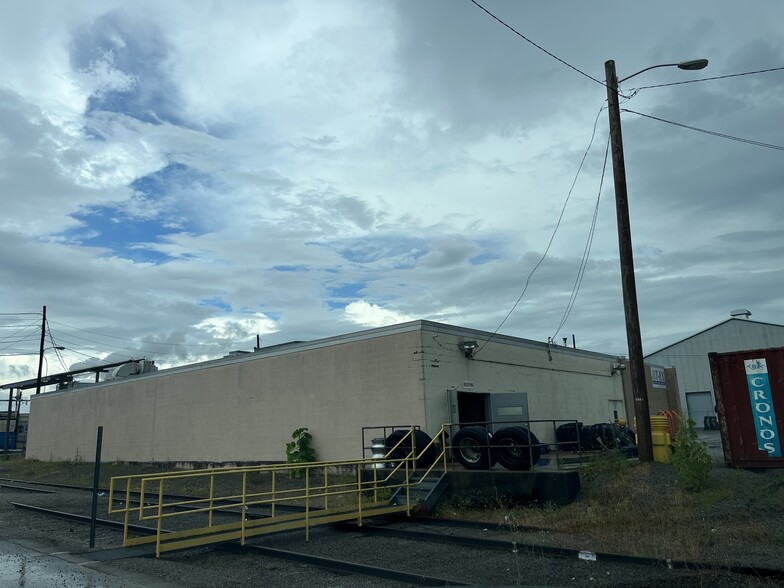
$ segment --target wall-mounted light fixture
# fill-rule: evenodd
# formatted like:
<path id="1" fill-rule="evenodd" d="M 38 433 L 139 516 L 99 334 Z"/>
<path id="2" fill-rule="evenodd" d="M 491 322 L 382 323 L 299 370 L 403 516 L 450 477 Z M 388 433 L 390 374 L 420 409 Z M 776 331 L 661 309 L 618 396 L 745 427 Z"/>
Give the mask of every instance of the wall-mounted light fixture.
<path id="1" fill-rule="evenodd" d="M 625 370 L 627 366 L 626 365 L 622 363 L 617 363 L 619 364 L 614 364 L 611 369 L 611 375 L 621 374 Z"/>
<path id="2" fill-rule="evenodd" d="M 458 348 L 465 354 L 466 358 L 472 358 L 474 353 L 478 346 L 477 342 L 473 340 L 469 341 L 462 341 L 458 343 Z"/>

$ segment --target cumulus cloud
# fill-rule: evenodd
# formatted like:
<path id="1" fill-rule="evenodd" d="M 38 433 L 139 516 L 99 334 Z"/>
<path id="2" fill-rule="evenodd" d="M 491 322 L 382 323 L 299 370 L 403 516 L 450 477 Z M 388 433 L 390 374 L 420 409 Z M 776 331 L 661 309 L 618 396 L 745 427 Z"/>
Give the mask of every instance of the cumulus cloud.
<path id="1" fill-rule="evenodd" d="M 415 319 L 399 312 L 384 308 L 379 305 L 369 303 L 364 300 L 357 300 L 347 305 L 344 310 L 345 316 L 345 320 L 364 327 L 378 327 L 396 324 L 413 320 Z"/>

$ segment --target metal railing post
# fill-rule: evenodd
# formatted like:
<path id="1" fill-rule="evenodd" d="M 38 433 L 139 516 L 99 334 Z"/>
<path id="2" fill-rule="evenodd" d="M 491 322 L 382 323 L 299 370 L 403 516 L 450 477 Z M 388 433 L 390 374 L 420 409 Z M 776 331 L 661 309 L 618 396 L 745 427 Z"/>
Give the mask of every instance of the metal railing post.
<path id="1" fill-rule="evenodd" d="M 310 501 L 309 472 L 310 468 L 306 468 L 305 473 L 305 483 L 306 487 L 305 498 L 306 505 L 305 506 L 305 520 L 306 542 L 309 542 L 309 513 Z"/>
<path id="2" fill-rule="evenodd" d="M 273 519 L 276 515 L 276 471 L 272 469 L 271 476 L 271 497 L 272 501 L 271 508 L 271 516 Z"/>
<path id="3" fill-rule="evenodd" d="M 242 471 L 242 483 L 241 506 L 241 545 L 245 545 L 245 532 L 246 510 L 247 509 L 246 502 L 246 493 L 247 471 Z"/>
<path id="4" fill-rule="evenodd" d="M 130 493 L 131 481 L 129 477 L 126 481 L 125 511 L 124 516 L 123 542 L 123 546 L 127 546 L 128 534 L 128 530 L 130 510 Z"/>
<path id="5" fill-rule="evenodd" d="M 378 502 L 378 484 L 377 469 L 374 464 L 372 464 L 373 468 L 373 478 L 374 498 L 374 502 Z"/>
<path id="6" fill-rule="evenodd" d="M 156 541 L 156 558 L 160 558 L 160 543 L 162 526 L 163 502 L 163 477 L 159 481 L 158 501 L 157 516 Z M 140 508 L 143 508 L 143 502 L 140 502 Z"/>
<path id="7" fill-rule="evenodd" d="M 447 454 L 446 437 L 446 433 L 443 425 L 442 425 L 440 433 L 442 447 L 443 461 L 444 473 L 448 472 L 447 471 Z"/>
<path id="8" fill-rule="evenodd" d="M 359 464 L 356 465 L 357 473 L 357 494 L 358 516 L 358 526 L 362 527 L 362 496 L 361 473 L 361 469 Z"/>
<path id="9" fill-rule="evenodd" d="M 324 510 L 328 510 L 328 466 L 325 465 L 324 468 Z"/>
<path id="10" fill-rule="evenodd" d="M 208 524 L 209 528 L 213 526 L 213 518 L 214 496 L 214 474 L 211 474 L 210 479 L 209 503 Z"/>

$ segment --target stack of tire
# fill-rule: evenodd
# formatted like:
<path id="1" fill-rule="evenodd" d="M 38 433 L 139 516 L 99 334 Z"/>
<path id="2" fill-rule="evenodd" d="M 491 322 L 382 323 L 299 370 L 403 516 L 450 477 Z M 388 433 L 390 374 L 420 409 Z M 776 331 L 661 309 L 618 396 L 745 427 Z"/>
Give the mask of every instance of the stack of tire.
<path id="1" fill-rule="evenodd" d="M 556 430 L 556 437 L 559 449 L 569 451 L 581 451 L 612 449 L 627 449 L 636 447 L 634 430 L 614 423 L 600 423 L 585 426 L 580 422 L 576 423 L 569 423 L 559 426 Z"/>
<path id="2" fill-rule="evenodd" d="M 410 433 L 411 429 L 399 429 L 392 432 L 386 439 L 385 444 L 388 457 L 393 460 L 403 460 L 410 456 L 412 451 L 412 439 Z M 431 444 L 431 437 L 424 432 L 418 429 L 413 429 L 413 440 L 415 448 L 417 448 L 417 466 L 425 468 L 429 467 L 434 463 L 438 457 L 439 451 L 434 444 Z M 422 448 L 427 448 L 423 451 L 422 452 Z"/>
<path id="3" fill-rule="evenodd" d="M 489 433 L 485 427 L 479 426 L 466 426 L 455 433 L 452 442 L 452 449 L 455 459 L 465 468 L 471 470 L 489 470 L 496 462 L 508 470 L 517 471 L 529 470 L 539 461 L 542 445 L 537 437 L 525 427 L 519 426 L 509 426 L 501 428 L 493 434 Z"/>

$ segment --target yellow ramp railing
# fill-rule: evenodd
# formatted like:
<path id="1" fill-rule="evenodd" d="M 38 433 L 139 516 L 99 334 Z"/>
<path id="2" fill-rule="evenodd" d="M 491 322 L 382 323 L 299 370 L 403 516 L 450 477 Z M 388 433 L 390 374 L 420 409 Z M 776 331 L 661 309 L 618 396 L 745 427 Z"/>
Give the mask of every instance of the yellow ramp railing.
<path id="1" fill-rule="evenodd" d="M 361 526 L 363 518 L 396 512 L 411 513 L 410 487 L 421 483 L 437 469 L 447 471 L 445 434 L 443 427 L 426 447 L 416 448 L 413 428 L 381 459 L 374 459 L 220 468 L 114 477 L 110 481 L 109 514 L 121 514 L 124 520 L 123 546 L 155 543 L 157 558 L 163 552 L 223 542 L 239 540 L 243 545 L 248 538 L 273 532 L 304 528 L 307 541 L 311 526 L 354 520 Z M 417 458 L 435 445 L 440 442 L 438 457 L 413 483 L 409 475 L 417 469 Z M 131 521 L 151 521 L 155 526 L 155 535 L 134 538 L 128 537 Z M 406 503 L 389 505 L 389 496 L 400 487 L 405 489 Z M 138 502 L 131 498 L 137 491 L 139 495 Z M 383 469 L 378 467 L 381 461 L 388 465 Z M 401 456 L 401 449 L 408 451 Z"/>

